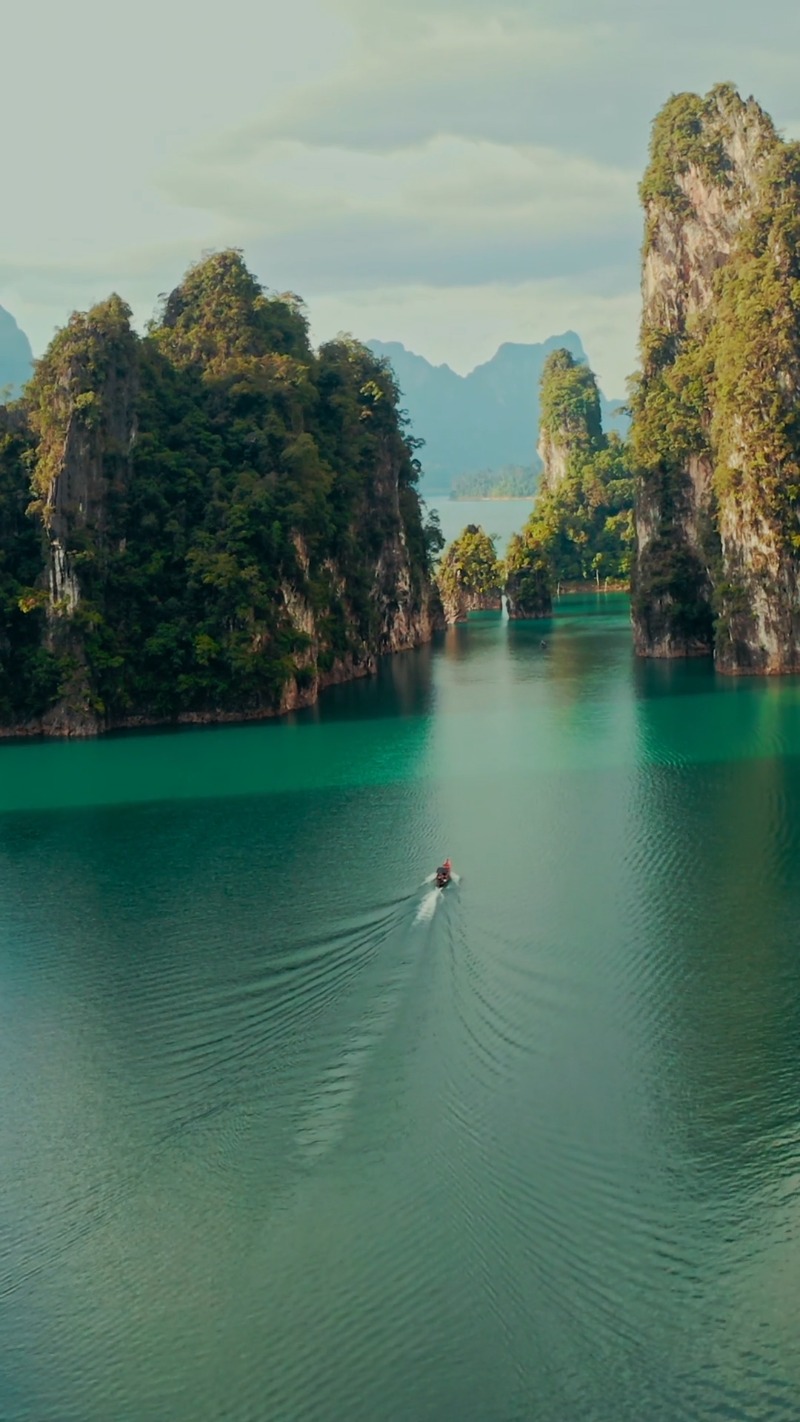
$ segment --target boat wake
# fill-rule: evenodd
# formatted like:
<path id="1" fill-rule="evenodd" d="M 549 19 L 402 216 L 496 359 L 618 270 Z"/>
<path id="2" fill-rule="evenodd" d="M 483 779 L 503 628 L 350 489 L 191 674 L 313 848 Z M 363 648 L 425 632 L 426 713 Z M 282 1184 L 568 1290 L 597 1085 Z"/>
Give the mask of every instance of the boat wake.
<path id="1" fill-rule="evenodd" d="M 442 891 L 437 888 L 429 891 L 423 898 L 420 903 L 414 920 L 415 924 L 430 922 L 435 915 L 441 895 Z"/>
<path id="2" fill-rule="evenodd" d="M 329 1059 L 318 1064 L 316 1085 L 306 1096 L 294 1128 L 295 1144 L 306 1164 L 315 1166 L 340 1143 L 351 1120 L 355 1102 L 369 1073 L 373 1056 L 389 1033 L 401 1009 L 418 956 L 407 939 L 407 951 L 403 952 L 403 938 L 408 932 L 407 906 L 419 889 L 394 900 L 385 916 L 363 930 L 363 941 L 375 951 L 390 948 L 386 960 L 392 967 L 380 985 L 383 970 L 378 966 L 378 982 L 374 979 L 360 1010 L 356 1008 L 349 1028 L 342 1039 L 336 1026 L 333 1039 L 340 1038 L 336 1047 L 332 1042 Z M 444 891 L 433 885 L 437 877 L 434 873 L 423 881 L 424 893 L 417 907 L 412 926 L 429 924 L 433 919 Z M 364 953 L 354 978 L 358 980 L 363 969 L 368 974 L 374 955 Z"/>
<path id="3" fill-rule="evenodd" d="M 429 891 L 420 902 L 414 922 L 419 923 L 430 922 L 435 915 L 439 902 L 445 891 L 437 887 Z M 436 879 L 436 872 L 427 876 L 423 883 L 432 884 Z M 460 876 L 454 872 L 451 872 L 451 881 L 456 885 L 460 883 Z"/>

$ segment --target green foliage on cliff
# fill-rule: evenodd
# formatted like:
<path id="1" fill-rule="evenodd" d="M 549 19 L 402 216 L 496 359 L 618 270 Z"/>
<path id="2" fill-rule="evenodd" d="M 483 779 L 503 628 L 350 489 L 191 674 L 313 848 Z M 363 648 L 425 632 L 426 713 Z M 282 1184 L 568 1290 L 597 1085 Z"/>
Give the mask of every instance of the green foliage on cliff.
<path id="1" fill-rule="evenodd" d="M 87 708 L 112 722 L 131 717 L 167 719 L 182 714 L 242 713 L 274 705 L 292 678 L 302 685 L 343 658 L 360 660 L 386 649 L 386 610 L 398 602 L 393 580 L 408 566 L 410 615 L 424 607 L 438 531 L 424 526 L 415 487 L 419 472 L 414 440 L 406 432 L 390 367 L 354 340 L 338 340 L 313 353 L 298 298 L 266 296 L 236 252 L 224 252 L 196 265 L 167 300 L 142 340 L 130 330 L 128 309 L 116 297 L 68 323 L 38 367 L 26 401 L 34 495 L 30 533 L 60 541 L 81 591 L 77 610 L 64 609 L 49 625 L 49 646 L 82 669 Z M 16 581 L 34 590 L 44 582 L 41 552 L 37 565 L 15 566 Z M 18 459 L 16 473 L 17 496 L 28 475 Z"/>
<path id="2" fill-rule="evenodd" d="M 708 344 L 714 372 L 709 391 L 715 500 L 725 511 L 737 505 L 750 521 L 760 584 L 776 606 L 782 600 L 787 572 L 793 565 L 796 578 L 800 551 L 800 144 L 787 144 L 778 149 L 764 172 L 760 200 L 741 234 L 733 259 L 721 275 Z M 752 618 L 752 599 L 744 585 L 753 577 L 741 557 L 729 564 L 714 590 L 717 647 L 726 654 L 738 642 L 757 640 Z"/>
<path id="3" fill-rule="evenodd" d="M 761 201 L 742 233 L 735 258 L 721 274 L 713 328 L 708 342 L 714 369 L 710 391 L 713 404 L 712 438 L 715 456 L 715 482 L 719 496 L 748 484 L 750 496 L 757 495 L 763 508 L 779 520 L 794 548 L 800 547 L 797 513 L 800 494 L 800 410 L 798 406 L 800 365 L 800 143 L 780 148 L 765 173 Z"/>
<path id="4" fill-rule="evenodd" d="M 189 269 L 179 287 L 163 299 L 159 314 L 149 327 L 150 334 L 177 365 L 202 367 L 208 379 L 229 373 L 236 362 L 261 359 L 267 354 L 292 357 L 302 362 L 309 354 L 307 326 L 302 300 L 290 293 L 276 298 L 267 296 L 236 250 L 228 250 L 209 256 Z"/>
<path id="5" fill-rule="evenodd" d="M 660 337 L 653 339 L 646 354 L 645 374 L 632 382 L 631 401 L 633 419 L 629 441 L 629 457 L 636 472 L 642 502 L 659 510 L 658 530 L 639 560 L 632 582 L 632 610 L 635 618 L 646 619 L 649 608 L 667 609 L 673 638 L 690 644 L 710 637 L 711 616 L 708 604 L 709 577 L 707 569 L 713 555 L 710 543 L 701 553 L 685 546 L 684 528 L 690 515 L 691 487 L 688 472 L 689 460 L 708 456 L 707 398 L 712 374 L 711 360 L 703 323 L 699 321 L 676 354 Z M 673 359 L 665 358 L 665 346 Z"/>
<path id="6" fill-rule="evenodd" d="M 74 313 L 65 327 L 57 333 L 43 359 L 37 363 L 34 374 L 26 389 L 24 402 L 30 428 L 36 439 L 36 459 L 33 468 L 33 491 L 42 499 L 46 498 L 59 467 L 71 420 L 86 433 L 108 434 L 109 403 L 116 401 L 119 384 L 126 381 L 135 365 L 138 341 L 130 326 L 131 309 L 117 296 L 113 296 L 87 313 Z M 108 458 L 125 451 L 108 449 Z"/>
<path id="7" fill-rule="evenodd" d="M 633 553 L 633 481 L 629 474 L 626 449 L 617 435 L 611 434 L 603 447 L 571 461 L 566 475 L 554 489 L 543 490 L 536 502 L 529 524 L 531 534 L 547 554 L 555 581 L 625 580 L 629 577 Z"/>
<path id="8" fill-rule="evenodd" d="M 534 527 L 529 523 L 521 534 L 514 534 L 509 542 L 504 565 L 505 591 L 508 598 L 510 615 L 520 617 L 537 617 L 550 614 L 555 579 L 549 550 L 541 543 Z"/>
<path id="9" fill-rule="evenodd" d="M 41 570 L 41 551 L 39 534 L 25 511 L 30 496 L 25 475 L 33 449 L 18 410 L 0 407 L 0 724 L 19 723 L 44 711 L 56 693 L 63 668 L 43 646 L 44 618 L 44 595 L 34 595 L 32 586 Z"/>
<path id="10" fill-rule="evenodd" d="M 602 439 L 602 422 L 600 398 L 595 376 L 587 364 L 578 361 L 567 349 L 557 349 L 549 355 L 544 365 L 540 385 L 540 431 L 558 440 L 571 448 L 594 449 Z"/>
<path id="11" fill-rule="evenodd" d="M 463 531 L 448 547 L 437 569 L 436 578 L 444 599 L 457 599 L 461 593 L 473 598 L 498 598 L 501 594 L 503 578 L 502 564 L 498 558 L 493 538 L 478 525 L 470 524 Z"/>
<path id="12" fill-rule="evenodd" d="M 694 165 L 715 182 L 722 181 L 729 166 L 720 136 L 711 124 L 716 108 L 713 92 L 706 100 L 695 93 L 681 93 L 673 96 L 662 109 L 653 124 L 651 132 L 649 165 L 640 185 L 640 196 L 643 203 L 660 202 L 677 211 L 688 210 L 687 199 L 676 181 L 677 176 L 685 173 Z"/>
<path id="13" fill-rule="evenodd" d="M 566 349 L 553 352 L 545 364 L 541 385 L 541 446 L 547 461 L 544 482 L 538 494 L 526 529 L 527 540 L 515 555 L 546 558 L 553 582 L 628 578 L 631 565 L 633 546 L 633 484 L 628 469 L 626 447 L 615 433 L 607 437 L 602 430 L 600 402 L 596 379 L 588 365 L 577 363 Z"/>
<path id="14" fill-rule="evenodd" d="M 692 93 L 674 94 L 657 116 L 651 130 L 649 161 L 638 191 L 647 215 L 644 247 L 649 250 L 661 216 L 666 212 L 675 217 L 690 216 L 692 203 L 681 180 L 692 168 L 704 179 L 736 201 L 737 173 L 727 143 L 735 126 L 748 118 L 756 118 L 756 123 L 749 125 L 748 139 L 751 161 L 765 155 L 778 140 L 773 123 L 752 99 L 744 103 L 733 84 L 721 83 L 713 87 L 705 97 Z"/>
<path id="15" fill-rule="evenodd" d="M 719 85 L 705 99 L 684 95 L 670 102 L 654 124 L 650 166 L 642 189 L 652 236 L 666 213 L 669 244 L 681 243 L 674 271 L 664 259 L 649 277 L 663 286 L 650 306 L 671 328 L 655 329 L 645 312 L 641 343 L 642 371 L 634 384 L 631 450 L 637 475 L 639 520 L 643 533 L 633 585 L 633 612 L 644 643 L 691 651 L 714 647 L 724 663 L 752 667 L 761 655 L 755 593 L 769 602 L 774 625 L 791 625 L 786 590 L 794 585 L 800 536 L 800 145 L 781 143 L 771 121 L 753 100 L 744 103 L 731 85 Z M 725 219 L 714 244 L 720 214 L 701 189 L 682 188 L 679 180 L 691 163 L 725 187 Z M 683 239 L 671 220 L 673 211 L 691 216 L 693 239 Z"/>

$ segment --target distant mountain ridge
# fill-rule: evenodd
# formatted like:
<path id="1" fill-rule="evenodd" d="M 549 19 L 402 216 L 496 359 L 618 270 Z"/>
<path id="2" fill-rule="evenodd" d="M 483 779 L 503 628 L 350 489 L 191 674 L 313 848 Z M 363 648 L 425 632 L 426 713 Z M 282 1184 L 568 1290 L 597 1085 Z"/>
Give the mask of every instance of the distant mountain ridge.
<path id="1" fill-rule="evenodd" d="M 17 324 L 13 316 L 0 306 L 0 404 L 9 386 L 11 398 L 16 398 L 32 374 L 33 358 L 31 347 L 27 337 Z"/>
<path id="2" fill-rule="evenodd" d="M 493 357 L 463 377 L 446 365 L 435 366 L 398 342 L 367 341 L 370 350 L 390 360 L 402 392 L 402 403 L 411 417 L 414 435 L 426 440 L 420 456 L 423 467 L 422 492 L 446 492 L 457 475 L 518 465 L 541 467 L 536 451 L 539 417 L 539 383 L 545 360 L 552 351 L 563 346 L 580 362 L 587 359 L 580 337 L 572 330 L 537 344 L 503 343 Z M 601 398 L 604 428 L 622 433 L 627 429 L 627 416 L 613 414 L 621 402 Z"/>
<path id="3" fill-rule="evenodd" d="M 436 366 L 399 342 L 367 341 L 368 348 L 392 363 L 416 436 L 423 438 L 421 493 L 446 492 L 458 476 L 513 469 L 532 468 L 538 475 L 541 465 L 536 449 L 539 419 L 539 384 L 546 357 L 555 349 L 565 347 L 579 362 L 588 360 L 579 335 L 570 330 L 537 344 L 503 343 L 492 358 L 463 377 L 445 364 Z M 0 400 L 17 397 L 33 372 L 33 354 L 27 337 L 11 314 L 0 305 Z M 628 425 L 627 415 L 616 413 L 622 401 L 608 400 L 600 393 L 604 428 L 624 433 Z"/>

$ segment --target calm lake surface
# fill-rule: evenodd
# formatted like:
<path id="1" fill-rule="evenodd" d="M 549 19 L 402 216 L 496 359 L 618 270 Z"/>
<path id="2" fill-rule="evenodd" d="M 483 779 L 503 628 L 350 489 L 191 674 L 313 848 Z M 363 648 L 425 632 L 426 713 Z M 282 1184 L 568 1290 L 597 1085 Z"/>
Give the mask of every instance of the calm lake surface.
<path id="1" fill-rule="evenodd" d="M 391 660 L 377 680 L 332 691 L 317 710 L 280 723 L 66 743 L 0 745 L 0 1417 L 6 1422 L 675 1422 L 800 1416 L 800 685 L 716 680 L 707 664 L 635 664 L 625 598 L 563 600 L 551 624 L 511 624 L 487 614 L 451 631 L 438 647 Z M 423 879 L 448 852 L 464 880 L 434 900 Z"/>
<path id="2" fill-rule="evenodd" d="M 503 557 L 509 540 L 513 533 L 521 531 L 530 515 L 533 505 L 533 499 L 481 500 L 432 499 L 426 502 L 429 509 L 438 513 L 443 534 L 448 543 L 458 536 L 468 524 L 477 524 L 487 533 L 496 537 L 498 554 Z"/>

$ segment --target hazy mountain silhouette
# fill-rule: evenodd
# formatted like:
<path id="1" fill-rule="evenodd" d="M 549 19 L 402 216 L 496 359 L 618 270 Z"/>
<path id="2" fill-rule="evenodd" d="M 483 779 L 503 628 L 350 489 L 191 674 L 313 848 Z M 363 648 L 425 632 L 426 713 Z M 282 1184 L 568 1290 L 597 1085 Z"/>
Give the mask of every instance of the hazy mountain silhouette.
<path id="1" fill-rule="evenodd" d="M 11 398 L 15 398 L 32 373 L 32 352 L 27 336 L 18 326 L 13 316 L 0 306 L 0 403 L 6 393 L 6 387 L 11 387 L 10 394 Z"/>
<path id="2" fill-rule="evenodd" d="M 547 354 L 560 347 L 567 348 L 576 359 L 587 360 L 579 335 L 571 330 L 538 344 L 504 343 L 492 358 L 463 377 L 446 365 L 435 366 L 397 342 L 368 341 L 371 351 L 390 359 L 403 395 L 401 403 L 410 413 L 414 434 L 426 440 L 420 456 L 424 472 L 421 489 L 428 492 L 447 490 L 453 478 L 461 474 L 513 465 L 540 466 L 536 451 L 539 415 L 539 380 Z M 602 399 L 604 429 L 625 432 L 628 418 L 612 414 L 622 402 Z"/>

